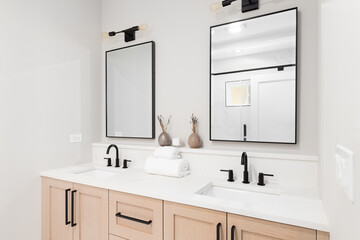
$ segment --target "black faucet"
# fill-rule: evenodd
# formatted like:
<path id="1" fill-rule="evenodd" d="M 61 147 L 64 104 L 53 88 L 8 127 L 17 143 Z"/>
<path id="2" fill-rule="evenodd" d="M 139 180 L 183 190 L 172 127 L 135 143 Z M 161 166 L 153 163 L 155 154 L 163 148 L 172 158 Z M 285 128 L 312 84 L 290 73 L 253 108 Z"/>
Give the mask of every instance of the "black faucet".
<path id="1" fill-rule="evenodd" d="M 112 144 L 107 148 L 107 152 L 105 153 L 109 154 L 111 148 L 114 147 L 116 150 L 116 162 L 115 166 L 116 168 L 120 167 L 119 152 L 118 147 L 116 145 Z"/>
<path id="2" fill-rule="evenodd" d="M 248 160 L 247 153 L 245 152 L 243 152 L 241 159 L 241 165 L 244 165 L 243 178 L 243 182 L 241 183 L 248 184 L 250 183 L 249 180 L 248 163 Z"/>

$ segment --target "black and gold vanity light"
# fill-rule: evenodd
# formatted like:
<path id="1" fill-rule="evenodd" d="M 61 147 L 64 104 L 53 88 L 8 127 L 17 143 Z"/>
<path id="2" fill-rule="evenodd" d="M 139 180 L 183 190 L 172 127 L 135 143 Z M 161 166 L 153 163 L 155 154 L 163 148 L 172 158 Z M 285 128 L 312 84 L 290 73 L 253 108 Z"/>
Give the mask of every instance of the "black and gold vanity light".
<path id="1" fill-rule="evenodd" d="M 148 28 L 148 25 L 145 23 L 138 26 L 135 26 L 124 30 L 115 32 L 116 31 L 107 32 L 103 33 L 103 38 L 113 37 L 120 33 L 124 33 L 124 36 L 125 42 L 129 42 L 135 40 L 135 33 L 136 31 L 145 30 Z"/>
<path id="2" fill-rule="evenodd" d="M 259 7 L 259 0 L 241 0 L 242 2 L 242 13 L 254 10 L 257 10 Z M 210 9 L 213 11 L 217 11 L 218 10 L 222 7 L 225 7 L 231 5 L 233 1 L 234 2 L 238 0 L 224 0 L 221 2 L 216 2 L 210 5 Z"/>

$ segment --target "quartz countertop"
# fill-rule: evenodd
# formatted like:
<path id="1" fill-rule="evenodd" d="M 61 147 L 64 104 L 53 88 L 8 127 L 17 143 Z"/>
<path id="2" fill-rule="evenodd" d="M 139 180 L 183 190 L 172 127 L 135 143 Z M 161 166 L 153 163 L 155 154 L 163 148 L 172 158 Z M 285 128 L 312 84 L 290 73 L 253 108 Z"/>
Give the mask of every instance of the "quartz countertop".
<path id="1" fill-rule="evenodd" d="M 170 177 L 146 174 L 143 169 L 119 169 L 96 166 L 92 164 L 87 164 L 75 165 L 64 168 L 44 171 L 39 174 L 43 177 L 46 177 L 117 191 L 173 202 L 230 213 L 297 226 L 328 232 L 329 226 L 322 202 L 316 195 L 310 194 L 305 190 L 285 189 L 278 186 L 268 185 L 264 187 L 257 186 L 256 184 L 245 185 L 239 180 L 233 183 L 228 183 L 225 178 L 224 181 L 214 181 L 208 177 L 194 175 L 190 175 L 183 178 L 174 178 Z M 240 200 L 226 198 L 214 197 L 198 194 L 199 191 L 210 184 L 253 192 L 249 197 L 244 193 L 244 198 Z M 97 169 L 110 171 L 118 173 L 111 176 L 102 176 L 82 175 L 77 173 L 85 172 L 93 169 Z M 259 196 L 253 197 L 255 192 L 260 192 Z"/>

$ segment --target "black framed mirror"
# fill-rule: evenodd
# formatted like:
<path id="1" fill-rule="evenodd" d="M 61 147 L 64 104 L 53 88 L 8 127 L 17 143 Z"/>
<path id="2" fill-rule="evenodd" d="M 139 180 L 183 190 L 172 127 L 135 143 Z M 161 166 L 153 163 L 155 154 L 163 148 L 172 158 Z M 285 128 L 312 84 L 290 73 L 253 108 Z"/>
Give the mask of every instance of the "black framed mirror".
<path id="1" fill-rule="evenodd" d="M 152 41 L 112 50 L 106 51 L 106 137 L 119 138 L 130 138 L 155 139 L 155 43 Z"/>
<path id="2" fill-rule="evenodd" d="M 218 25 L 210 28 L 210 42 L 211 46 L 210 57 L 210 141 L 219 141 L 277 143 L 296 144 L 297 136 L 297 21 L 298 11 L 296 7 L 286 10 L 252 18 Z"/>

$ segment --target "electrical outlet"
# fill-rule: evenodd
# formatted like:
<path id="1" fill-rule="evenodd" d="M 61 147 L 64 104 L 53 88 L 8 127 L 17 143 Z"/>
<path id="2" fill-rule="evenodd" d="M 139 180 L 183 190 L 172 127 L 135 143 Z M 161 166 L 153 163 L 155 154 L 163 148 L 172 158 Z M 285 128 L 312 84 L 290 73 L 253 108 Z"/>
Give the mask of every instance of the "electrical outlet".
<path id="1" fill-rule="evenodd" d="M 82 134 L 71 134 L 70 137 L 70 143 L 78 143 L 82 142 Z"/>
<path id="2" fill-rule="evenodd" d="M 340 185 L 344 190 L 346 194 L 352 203 L 354 200 L 354 192 L 353 165 L 353 152 L 350 150 L 346 148 L 339 145 L 337 145 L 336 148 L 335 156 L 336 164 L 336 172 L 337 180 Z"/>

